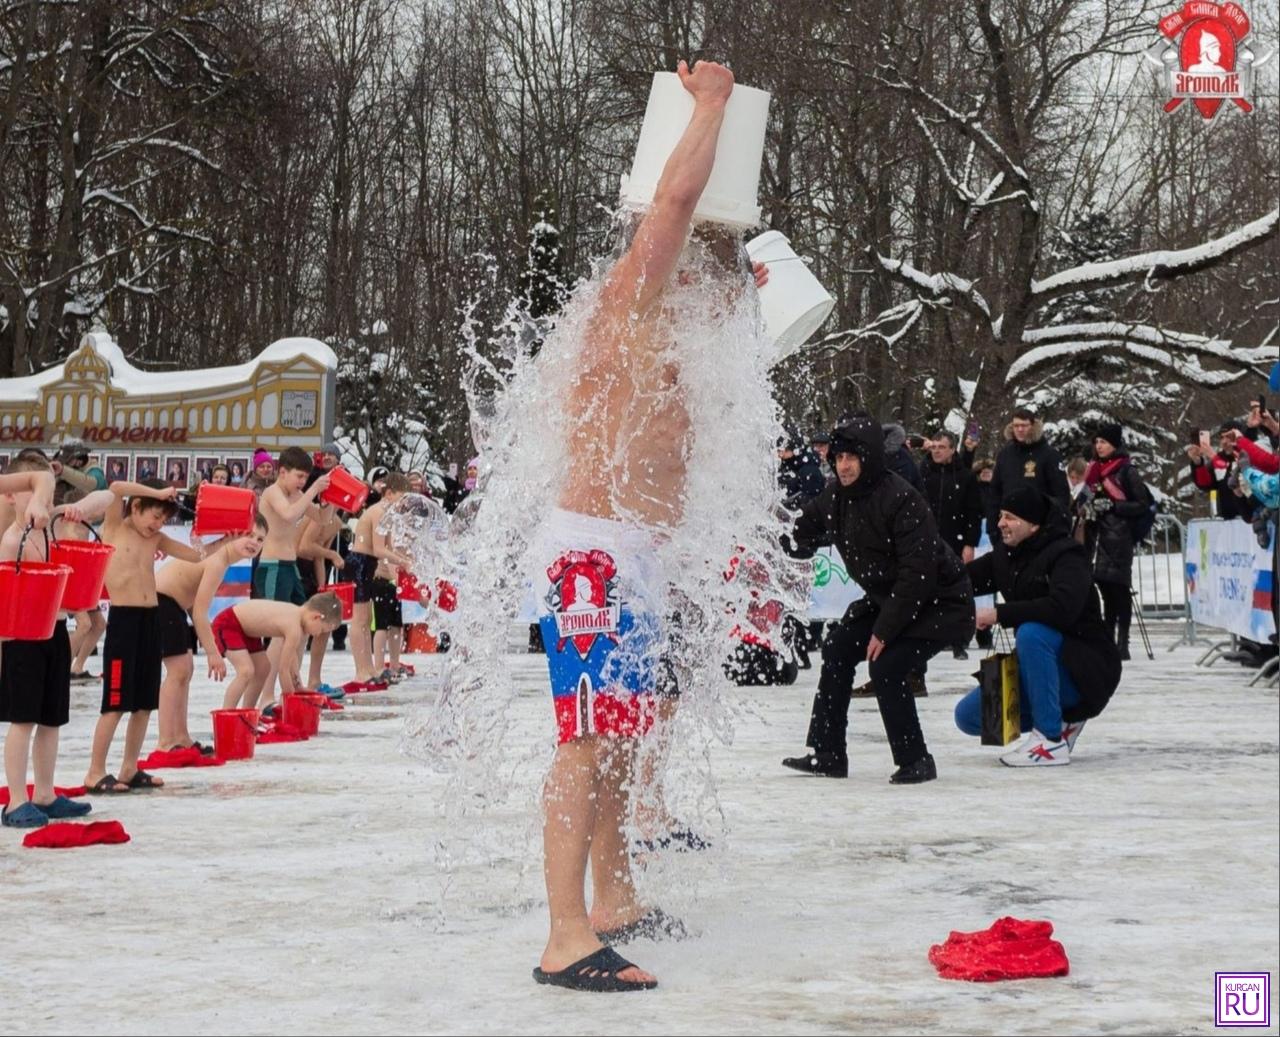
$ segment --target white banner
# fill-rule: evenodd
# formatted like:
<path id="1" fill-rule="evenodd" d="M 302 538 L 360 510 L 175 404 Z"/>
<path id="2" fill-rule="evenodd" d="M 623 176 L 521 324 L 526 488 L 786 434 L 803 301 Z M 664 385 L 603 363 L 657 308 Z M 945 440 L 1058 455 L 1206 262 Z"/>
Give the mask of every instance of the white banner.
<path id="1" fill-rule="evenodd" d="M 1189 523 L 1184 554 L 1190 606 L 1193 618 L 1198 623 L 1221 628 L 1248 639 L 1265 643 L 1276 631 L 1273 549 L 1260 545 L 1250 525 L 1240 520 L 1194 520 Z M 1273 522 L 1270 528 L 1273 545 L 1277 531 Z"/>
<path id="2" fill-rule="evenodd" d="M 850 604 L 864 596 L 862 589 L 847 572 L 837 550 L 832 546 L 820 548 L 812 561 L 814 582 L 807 616 L 808 620 L 826 620 L 841 619 Z"/>

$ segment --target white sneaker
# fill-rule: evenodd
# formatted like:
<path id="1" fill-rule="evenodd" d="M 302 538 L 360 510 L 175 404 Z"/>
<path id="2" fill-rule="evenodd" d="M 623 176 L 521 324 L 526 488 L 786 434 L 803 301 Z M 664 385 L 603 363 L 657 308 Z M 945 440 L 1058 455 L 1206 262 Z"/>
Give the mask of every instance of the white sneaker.
<path id="1" fill-rule="evenodd" d="M 1074 751 L 1076 742 L 1085 725 L 1086 721 L 1082 721 L 1074 723 L 1064 723 L 1062 730 L 1062 738 L 1067 744 L 1069 751 Z"/>
<path id="2" fill-rule="evenodd" d="M 1070 761 L 1070 748 L 1067 740 L 1051 741 L 1034 728 L 1026 739 L 1012 750 L 1000 757 L 1001 764 L 1012 767 L 1047 767 L 1068 765 Z"/>

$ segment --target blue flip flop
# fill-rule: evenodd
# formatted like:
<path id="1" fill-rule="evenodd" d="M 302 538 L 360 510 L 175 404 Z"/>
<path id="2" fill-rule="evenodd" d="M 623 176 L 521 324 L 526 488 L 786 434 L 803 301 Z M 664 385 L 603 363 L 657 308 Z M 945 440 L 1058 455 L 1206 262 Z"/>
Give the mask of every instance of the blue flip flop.
<path id="1" fill-rule="evenodd" d="M 5 827 L 24 828 L 39 828 L 48 824 L 49 818 L 44 811 L 28 800 L 12 810 L 6 810 L 0 813 L 0 821 Z"/>
<path id="2" fill-rule="evenodd" d="M 77 802 L 63 795 L 57 795 L 53 801 L 46 805 L 35 804 L 50 820 L 57 820 L 81 817 L 91 812 L 93 806 L 89 803 Z"/>

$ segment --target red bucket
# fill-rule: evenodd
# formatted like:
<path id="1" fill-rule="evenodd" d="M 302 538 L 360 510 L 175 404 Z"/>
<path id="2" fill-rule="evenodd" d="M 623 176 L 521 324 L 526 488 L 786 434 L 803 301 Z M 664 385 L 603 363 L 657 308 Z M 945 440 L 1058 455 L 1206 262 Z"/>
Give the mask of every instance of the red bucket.
<path id="1" fill-rule="evenodd" d="M 325 696 L 319 693 L 306 691 L 286 692 L 282 697 L 282 720 L 285 725 L 299 730 L 304 735 L 308 737 L 318 734 L 323 700 Z"/>
<path id="2" fill-rule="evenodd" d="M 400 569 L 397 576 L 397 586 L 399 600 L 420 602 L 424 593 L 429 596 L 429 591 L 421 586 L 416 578 L 410 571 Z"/>
<path id="3" fill-rule="evenodd" d="M 256 496 L 251 489 L 202 482 L 197 489 L 195 512 L 192 534 L 201 536 L 208 535 L 241 534 L 251 533 L 254 527 L 257 508 Z"/>
<path id="4" fill-rule="evenodd" d="M 355 583 L 344 582 L 324 586 L 318 589 L 320 593 L 331 592 L 338 597 L 342 606 L 342 617 L 344 621 L 352 619 L 354 606 L 355 592 Z"/>
<path id="5" fill-rule="evenodd" d="M 72 570 L 67 565 L 48 562 L 0 561 L 0 638 L 40 641 L 49 639 L 53 634 L 67 582 Z M 20 559 L 25 545 L 25 533 L 18 551 Z"/>
<path id="6" fill-rule="evenodd" d="M 369 487 L 340 466 L 332 469 L 328 473 L 330 481 L 329 485 L 320 496 L 321 500 L 333 504 L 339 509 L 349 513 L 354 513 L 360 510 L 369 494 Z"/>
<path id="7" fill-rule="evenodd" d="M 49 559 L 51 563 L 64 565 L 71 570 L 63 592 L 60 608 L 70 611 L 81 611 L 97 608 L 103 596 L 104 585 L 107 569 L 115 547 L 98 542 L 62 540 L 53 542 L 50 548 Z"/>
<path id="8" fill-rule="evenodd" d="M 216 757 L 226 760 L 253 758 L 255 749 L 257 733 L 258 713 L 257 709 L 223 709 L 212 711 L 214 741 Z"/>

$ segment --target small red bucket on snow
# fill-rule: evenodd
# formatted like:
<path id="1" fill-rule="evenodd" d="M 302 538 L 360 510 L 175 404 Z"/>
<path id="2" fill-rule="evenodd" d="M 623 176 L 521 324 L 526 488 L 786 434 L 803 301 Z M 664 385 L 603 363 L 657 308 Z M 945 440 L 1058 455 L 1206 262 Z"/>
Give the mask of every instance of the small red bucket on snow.
<path id="1" fill-rule="evenodd" d="M 251 759 L 254 755 L 257 735 L 258 711 L 254 709 L 225 709 L 211 711 L 216 756 L 224 760 Z"/>
<path id="2" fill-rule="evenodd" d="M 49 553 L 49 562 L 67 566 L 71 571 L 63 592 L 61 608 L 68 611 L 81 611 L 97 608 L 102 598 L 107 569 L 115 548 L 102 543 L 99 538 L 97 542 L 68 540 L 52 542 Z M 89 526 L 90 531 L 96 539 L 99 535 Z"/>
<path id="3" fill-rule="evenodd" d="M 201 536 L 208 535 L 245 534 L 253 531 L 257 509 L 256 497 L 252 490 L 238 487 L 202 482 L 197 489 L 195 511 L 192 534 Z"/>
<path id="4" fill-rule="evenodd" d="M 325 696 L 319 693 L 307 691 L 287 692 L 282 696 L 282 720 L 285 725 L 295 728 L 308 737 L 316 735 L 319 730 L 322 702 Z"/>
<path id="5" fill-rule="evenodd" d="M 342 617 L 344 621 L 352 619 L 353 615 L 355 594 L 355 584 L 350 582 L 344 582 L 327 585 L 319 588 L 320 593 L 330 592 L 338 597 L 342 606 Z"/>
<path id="6" fill-rule="evenodd" d="M 29 527 L 21 538 L 18 550 L 18 560 L 0 562 L 0 638 L 19 640 L 47 640 L 52 636 L 68 579 L 72 570 L 68 565 L 49 562 L 22 561 L 26 538 L 31 531 Z"/>
<path id="7" fill-rule="evenodd" d="M 349 513 L 354 513 L 360 510 L 369 494 L 369 487 L 340 466 L 332 469 L 328 473 L 330 481 L 329 486 L 319 495 L 323 501 L 333 504 L 339 509 Z"/>

